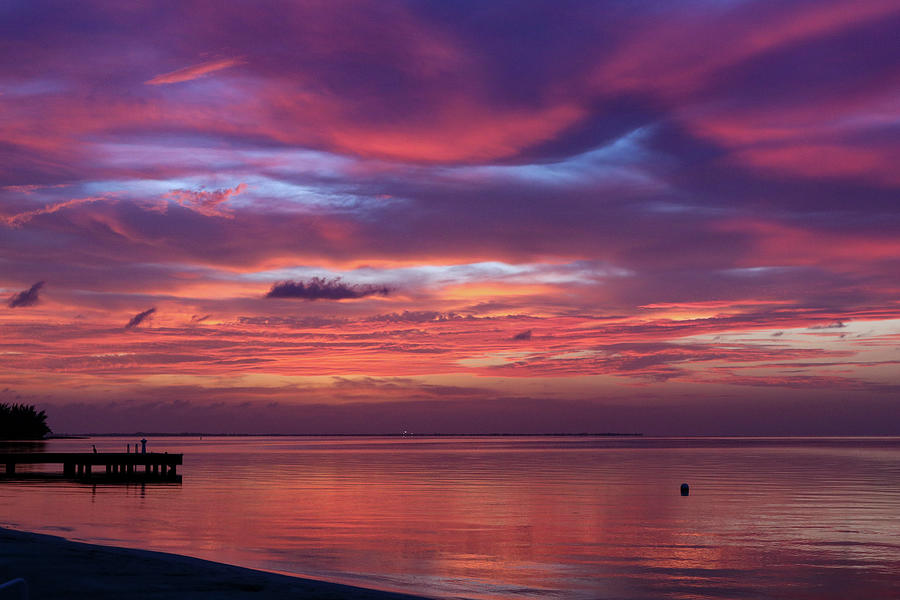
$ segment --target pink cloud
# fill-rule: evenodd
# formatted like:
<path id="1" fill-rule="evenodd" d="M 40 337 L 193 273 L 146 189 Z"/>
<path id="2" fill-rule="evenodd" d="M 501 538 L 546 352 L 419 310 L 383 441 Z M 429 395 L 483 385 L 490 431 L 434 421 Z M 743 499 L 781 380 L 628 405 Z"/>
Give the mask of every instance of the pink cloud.
<path id="1" fill-rule="evenodd" d="M 178 83 L 189 81 L 202 77 L 208 74 L 245 63 L 244 59 L 232 58 L 209 61 L 175 70 L 170 72 L 158 75 L 145 82 L 148 85 L 162 85 Z"/>
<path id="2" fill-rule="evenodd" d="M 816 178 L 827 178 L 858 177 L 881 182 L 887 185 L 900 185 L 900 177 L 894 157 L 896 152 L 888 152 L 870 147 L 858 148 L 828 144 L 798 144 L 779 147 L 750 148 L 738 151 L 732 156 L 739 162 L 772 171 Z"/>
<path id="3" fill-rule="evenodd" d="M 712 82 L 716 74 L 739 63 L 789 45 L 823 36 L 829 35 L 896 14 L 899 8 L 894 0 L 875 0 L 849 10 L 845 2 L 832 0 L 800 5 L 744 5 L 730 11 L 681 11 L 677 14 L 667 12 L 647 22 L 608 59 L 602 62 L 596 71 L 595 82 L 604 89 L 636 90 L 649 91 L 671 98 L 693 93 Z"/>
<path id="4" fill-rule="evenodd" d="M 889 187 L 900 184 L 892 158 L 900 151 L 900 147 L 891 137 L 883 138 L 878 133 L 889 128 L 900 116 L 891 90 L 874 84 L 857 87 L 835 97 L 818 99 L 815 103 L 766 103 L 764 99 L 759 105 L 737 107 L 725 111 L 713 109 L 680 115 L 681 122 L 697 135 L 729 150 L 728 163 L 746 166 L 759 171 L 817 179 L 858 178 Z"/>
<path id="5" fill-rule="evenodd" d="M 506 110 L 494 111 L 462 98 L 450 99 L 448 107 L 438 107 L 434 121 L 428 124 L 409 127 L 393 123 L 382 126 L 363 125 L 340 118 L 327 134 L 341 151 L 364 156 L 420 162 L 435 162 L 490 161 L 517 155 L 523 148 L 551 139 L 586 116 L 586 110 L 574 103 L 563 103 L 519 111 Z"/>
<path id="6" fill-rule="evenodd" d="M 900 240 L 893 234 L 881 235 L 835 231 L 821 231 L 759 218 L 722 221 L 714 226 L 724 231 L 748 233 L 753 248 L 741 262 L 746 266 L 816 265 L 826 269 L 857 272 L 874 262 L 895 260 L 900 254 Z"/>
<path id="7" fill-rule="evenodd" d="M 18 228 L 38 216 L 48 214 L 52 214 L 65 209 L 101 201 L 109 200 L 112 196 L 100 196 L 96 197 L 79 198 L 59 202 L 36 209 L 26 211 L 10 215 L 0 215 L 0 223 L 4 223 L 7 227 Z"/>
<path id="8" fill-rule="evenodd" d="M 244 192 L 247 188 L 247 183 L 241 183 L 234 188 L 210 191 L 177 189 L 165 194 L 163 198 L 172 199 L 182 206 L 204 215 L 233 218 L 233 212 L 222 205 L 231 198 Z"/>

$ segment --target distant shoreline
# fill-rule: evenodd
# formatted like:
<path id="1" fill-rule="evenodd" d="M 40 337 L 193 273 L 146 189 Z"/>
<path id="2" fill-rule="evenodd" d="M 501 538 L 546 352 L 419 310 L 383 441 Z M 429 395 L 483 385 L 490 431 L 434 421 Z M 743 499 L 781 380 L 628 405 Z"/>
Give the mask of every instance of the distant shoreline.
<path id="1" fill-rule="evenodd" d="M 58 434 L 35 440 L 0 440 L 0 444 L 7 443 L 38 443 L 50 440 L 74 440 L 94 438 L 130 437 L 243 438 L 261 438 L 265 437 L 286 438 L 386 438 L 410 439 L 449 438 L 549 438 L 553 437 L 574 438 L 633 438 L 656 439 L 694 439 L 698 440 L 723 438 L 734 439 L 863 439 L 900 438 L 896 433 L 844 434 L 664 434 L 656 434 L 613 432 L 589 433 L 451 433 L 403 434 L 391 433 L 373 434 L 351 433 L 244 433 L 172 432 L 138 432 Z"/>
<path id="2" fill-rule="evenodd" d="M 140 432 L 106 433 L 86 433 L 51 435 L 43 439 L 85 439 L 91 437 L 122 437 L 145 436 L 168 437 L 323 437 L 383 437 L 406 438 L 459 437 L 642 437 L 644 433 L 622 433 L 618 432 L 580 433 L 405 433 L 375 433 L 371 434 L 359 433 L 219 433 L 197 432 Z"/>
<path id="3" fill-rule="evenodd" d="M 30 597 L 49 600 L 85 597 L 97 600 L 145 599 L 224 600 L 272 600 L 286 598 L 318 598 L 334 600 L 425 600 L 423 597 L 352 586 L 256 570 L 175 554 L 75 542 L 57 536 L 0 528 L 0 583 L 20 577 L 26 580 Z"/>

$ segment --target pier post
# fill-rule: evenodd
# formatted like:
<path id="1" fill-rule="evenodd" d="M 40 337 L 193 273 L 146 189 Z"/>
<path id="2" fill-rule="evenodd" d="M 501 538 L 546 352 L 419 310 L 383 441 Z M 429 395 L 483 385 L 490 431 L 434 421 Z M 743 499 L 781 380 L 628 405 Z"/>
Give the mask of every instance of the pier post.
<path id="1" fill-rule="evenodd" d="M 63 471 L 65 476 L 74 476 L 75 472 L 75 467 L 74 463 L 66 462 L 63 467 Z"/>
<path id="2" fill-rule="evenodd" d="M 14 463 L 6 463 L 6 473 L 7 475 L 11 475 L 15 474 L 15 470 L 16 464 Z"/>

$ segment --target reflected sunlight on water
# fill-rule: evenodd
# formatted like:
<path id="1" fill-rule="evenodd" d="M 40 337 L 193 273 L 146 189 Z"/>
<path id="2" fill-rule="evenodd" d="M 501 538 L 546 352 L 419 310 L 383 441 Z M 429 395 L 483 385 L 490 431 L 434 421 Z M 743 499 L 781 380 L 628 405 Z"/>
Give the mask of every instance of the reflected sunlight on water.
<path id="1" fill-rule="evenodd" d="M 175 552 L 235 564 L 439 597 L 492 598 L 900 598 L 900 522 L 900 438 L 757 439 L 735 438 L 412 438 L 184 437 L 150 439 L 153 450 L 185 453 L 182 485 L 88 485 L 55 481 L 0 482 L 2 525 L 61 535 L 70 539 Z M 89 440 L 50 440 L 45 451 L 85 451 L 94 442 L 100 451 L 120 451 L 128 439 L 96 438 Z M 691 496 L 680 497 L 679 484 L 690 482 Z"/>

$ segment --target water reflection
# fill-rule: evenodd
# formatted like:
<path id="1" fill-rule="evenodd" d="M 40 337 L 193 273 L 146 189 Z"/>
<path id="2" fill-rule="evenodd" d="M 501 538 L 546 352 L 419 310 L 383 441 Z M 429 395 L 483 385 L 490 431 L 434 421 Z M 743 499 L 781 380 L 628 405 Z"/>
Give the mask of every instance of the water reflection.
<path id="1" fill-rule="evenodd" d="M 0 454 L 5 453 L 21 453 L 42 452 L 46 451 L 47 441 L 43 440 L 18 440 L 14 441 L 6 440 L 0 440 Z"/>
<path id="2" fill-rule="evenodd" d="M 186 454 L 182 487 L 82 488 L 64 483 L 0 486 L 5 522 L 30 529 L 70 528 L 71 538 L 173 551 L 226 562 L 441 597 L 498 598 L 554 597 L 569 598 L 899 598 L 900 526 L 895 518 L 900 492 L 900 442 L 896 439 L 800 439 L 470 438 L 407 439 L 337 438 L 173 438 L 151 440 L 156 449 Z M 121 447 L 123 440 L 98 438 L 96 447 Z M 51 441 L 52 451 L 68 451 L 63 440 Z M 691 495 L 680 496 L 681 482 L 690 481 Z"/>

